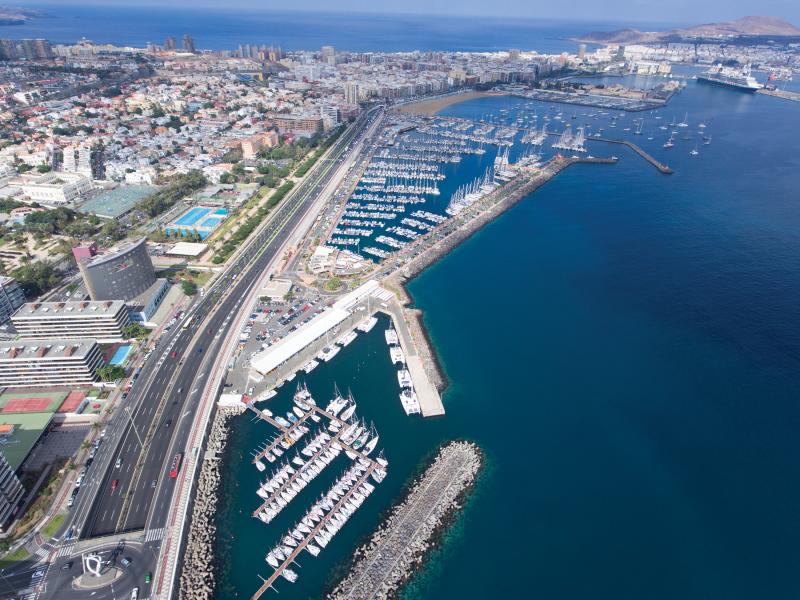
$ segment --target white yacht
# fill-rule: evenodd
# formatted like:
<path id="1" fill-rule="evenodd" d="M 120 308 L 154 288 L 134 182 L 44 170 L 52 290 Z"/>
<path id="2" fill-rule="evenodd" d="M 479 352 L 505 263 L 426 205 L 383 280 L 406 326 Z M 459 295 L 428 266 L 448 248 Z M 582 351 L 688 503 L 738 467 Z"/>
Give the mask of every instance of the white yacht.
<path id="1" fill-rule="evenodd" d="M 293 583 L 297 580 L 298 576 L 295 572 L 288 568 L 285 568 L 281 573 L 282 576 L 289 581 Z"/>
<path id="2" fill-rule="evenodd" d="M 305 364 L 303 367 L 304 372 L 308 374 L 309 373 L 315 369 L 319 364 L 319 362 L 313 359 L 312 360 Z"/>
<path id="3" fill-rule="evenodd" d="M 358 325 L 357 328 L 360 331 L 366 333 L 372 330 L 378 321 L 377 317 L 371 317 L 366 321 Z"/>
<path id="4" fill-rule="evenodd" d="M 317 357 L 326 362 L 330 361 L 341 349 L 341 347 L 335 344 L 333 344 L 324 348 Z"/>
<path id="5" fill-rule="evenodd" d="M 391 345 L 390 346 L 398 344 L 399 340 L 398 339 L 397 333 L 394 329 L 390 328 L 385 331 L 385 337 L 387 345 Z"/>
<path id="6" fill-rule="evenodd" d="M 337 342 L 343 347 L 345 347 L 355 340 L 357 336 L 357 331 L 352 331 L 345 336 L 345 337 Z"/>
<path id="7" fill-rule="evenodd" d="M 416 393 L 412 390 L 407 388 L 402 390 L 399 396 L 401 401 L 402 406 L 407 415 L 418 414 L 421 412 L 420 407 Z"/>
<path id="8" fill-rule="evenodd" d="M 397 374 L 399 385 L 402 388 L 412 388 L 413 384 L 410 373 L 407 369 L 400 369 Z"/>
<path id="9" fill-rule="evenodd" d="M 404 363 L 405 359 L 404 354 L 400 346 L 394 345 L 390 347 L 390 356 L 393 363 Z"/>

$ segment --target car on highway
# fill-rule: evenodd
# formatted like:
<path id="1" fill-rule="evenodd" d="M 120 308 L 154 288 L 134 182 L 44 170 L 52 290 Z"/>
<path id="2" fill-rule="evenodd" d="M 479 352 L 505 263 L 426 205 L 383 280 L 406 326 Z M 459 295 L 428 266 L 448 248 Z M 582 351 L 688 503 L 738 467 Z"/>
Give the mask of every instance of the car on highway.
<path id="1" fill-rule="evenodd" d="M 145 575 L 145 582 L 146 584 L 150 584 L 152 579 L 152 572 L 148 571 Z"/>
<path id="2" fill-rule="evenodd" d="M 118 457 L 118 458 L 115 463 L 115 468 L 119 468 L 121 467 L 123 462 L 121 457 Z"/>
<path id="3" fill-rule="evenodd" d="M 120 564 L 124 567 L 126 567 L 130 565 L 132 561 L 131 560 L 129 557 L 124 557 L 120 560 Z M 137 589 L 139 588 L 134 588 Z"/>
<path id="4" fill-rule="evenodd" d="M 157 484 L 157 482 L 156 480 L 152 480 L 151 483 L 151 488 L 155 488 Z"/>
<path id="5" fill-rule="evenodd" d="M 131 600 L 137 600 L 138 598 L 138 594 L 139 588 L 137 587 L 131 591 L 131 597 L 130 595 Z"/>
<path id="6" fill-rule="evenodd" d="M 62 565 L 61 568 L 63 570 L 69 570 L 71 569 L 73 565 L 73 561 L 69 561 Z"/>
<path id="7" fill-rule="evenodd" d="M 170 355 L 170 357 L 174 359 L 175 357 L 176 359 L 176 351 L 172 351 Z"/>
<path id="8" fill-rule="evenodd" d="M 111 488 L 112 492 L 115 491 L 118 486 L 119 482 L 118 478 L 111 481 Z"/>

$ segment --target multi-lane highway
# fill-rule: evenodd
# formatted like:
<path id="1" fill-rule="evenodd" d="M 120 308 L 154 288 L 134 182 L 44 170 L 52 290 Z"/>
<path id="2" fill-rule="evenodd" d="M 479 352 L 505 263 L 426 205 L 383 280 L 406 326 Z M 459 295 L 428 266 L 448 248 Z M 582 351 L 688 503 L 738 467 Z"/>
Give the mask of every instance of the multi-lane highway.
<path id="1" fill-rule="evenodd" d="M 81 533 L 81 537 L 92 537 L 150 527 L 160 527 L 163 510 L 156 510 L 154 523 L 147 522 L 153 498 L 158 494 L 157 508 L 164 509 L 172 492 L 173 482 L 167 475 L 174 455 L 183 451 L 181 442 L 187 438 L 194 400 L 204 388 L 211 369 L 202 367 L 208 355 L 215 357 L 234 315 L 239 312 L 244 297 L 306 212 L 337 167 L 347 156 L 345 150 L 370 119 L 365 117 L 364 122 L 348 130 L 336 143 L 325 162 L 307 178 L 281 206 L 268 224 L 237 258 L 235 262 L 195 306 L 190 309 L 173 335 L 167 336 L 151 355 L 142 372 L 147 378 L 128 400 L 133 400 L 132 422 L 125 407 L 117 418 L 128 421 L 110 465 L 107 469 L 89 518 Z M 114 491 L 111 483 L 118 482 Z"/>
<path id="2" fill-rule="evenodd" d="M 368 112 L 346 130 L 329 151 L 275 211 L 265 226 L 256 232 L 231 264 L 187 311 L 178 325 L 164 335 L 141 369 L 141 373 L 128 398 L 118 406 L 90 472 L 88 485 L 83 486 L 73 508 L 68 526 L 69 535 L 83 539 L 145 529 L 153 534 L 148 537 L 150 543 L 158 541 L 158 533 L 165 524 L 176 481 L 168 475 L 175 454 L 185 453 L 195 407 L 222 352 L 222 345 L 230 328 L 244 308 L 243 301 L 298 227 L 313 220 L 312 207 L 321 207 L 321 193 L 330 191 L 354 153 L 358 152 L 367 133 L 373 131 L 384 110 L 379 107 Z M 68 578 L 59 568 L 68 560 L 62 557 L 50 570 L 46 592 L 66 591 L 63 586 Z M 149 569 L 155 570 L 155 551 L 143 555 Z"/>

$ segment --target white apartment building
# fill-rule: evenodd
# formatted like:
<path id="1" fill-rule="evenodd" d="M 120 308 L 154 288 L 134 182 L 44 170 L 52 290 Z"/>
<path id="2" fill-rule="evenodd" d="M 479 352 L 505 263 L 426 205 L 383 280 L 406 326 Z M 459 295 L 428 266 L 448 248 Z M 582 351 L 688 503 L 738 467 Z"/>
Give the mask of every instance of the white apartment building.
<path id="1" fill-rule="evenodd" d="M 92 181 L 83 175 L 71 173 L 47 173 L 40 176 L 24 181 L 20 186 L 24 195 L 34 201 L 50 205 L 62 204 L 76 200 L 93 189 Z"/>
<path id="2" fill-rule="evenodd" d="M 12 388 L 21 387 L 42 387 L 90 385 L 99 379 L 95 371 L 105 363 L 96 340 L 60 340 L 47 342 L 9 342 L 0 345 L 0 386 Z"/>
<path id="3" fill-rule="evenodd" d="M 83 301 L 26 303 L 10 318 L 21 339 L 26 340 L 57 340 L 69 338 L 79 338 L 94 339 L 101 343 L 112 343 L 124 340 L 123 329 L 131 324 L 128 309 L 123 301 Z"/>

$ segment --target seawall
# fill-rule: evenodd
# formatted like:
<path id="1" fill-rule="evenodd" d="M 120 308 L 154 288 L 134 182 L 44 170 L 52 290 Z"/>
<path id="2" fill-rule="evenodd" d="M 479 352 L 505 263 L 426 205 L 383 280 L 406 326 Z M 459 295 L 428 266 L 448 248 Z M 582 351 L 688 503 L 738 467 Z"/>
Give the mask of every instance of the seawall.
<path id="1" fill-rule="evenodd" d="M 403 584 L 409 580 L 435 547 L 437 539 L 461 508 L 465 497 L 473 488 L 484 459 L 481 451 L 475 444 L 464 441 L 452 441 L 441 447 L 432 462 L 420 477 L 412 482 L 404 499 L 393 508 L 387 518 L 366 543 L 355 551 L 353 564 L 349 573 L 326 597 L 330 600 L 386 600 L 396 598 Z"/>
<path id="2" fill-rule="evenodd" d="M 218 501 L 218 489 L 221 477 L 219 453 L 224 450 L 229 433 L 229 420 L 246 409 L 242 408 L 220 407 L 217 411 L 208 439 L 207 448 L 197 484 L 197 493 L 192 512 L 191 523 L 185 548 L 184 559 L 179 581 L 178 600 L 209 600 L 214 597 L 215 576 L 214 561 L 214 548 L 216 537 L 216 527 L 214 519 Z"/>

